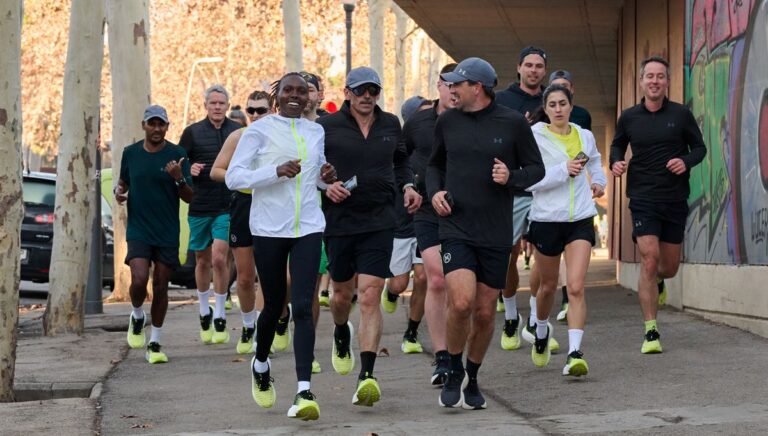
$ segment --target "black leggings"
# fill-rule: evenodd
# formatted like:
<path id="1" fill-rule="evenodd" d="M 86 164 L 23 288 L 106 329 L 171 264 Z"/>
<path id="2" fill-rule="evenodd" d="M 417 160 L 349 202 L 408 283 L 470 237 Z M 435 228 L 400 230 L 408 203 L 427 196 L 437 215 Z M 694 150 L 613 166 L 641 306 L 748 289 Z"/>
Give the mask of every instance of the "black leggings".
<path id="1" fill-rule="evenodd" d="M 290 254 L 291 298 L 294 325 L 294 350 L 296 365 L 297 381 L 310 381 L 312 364 L 314 356 L 315 333 L 312 315 L 312 303 L 317 277 L 317 270 L 320 262 L 322 233 L 314 233 L 298 238 L 285 238 L 253 236 L 254 257 L 264 298 L 264 308 L 258 319 L 256 358 L 260 361 L 266 361 L 272 344 L 277 324 L 283 308 L 287 290 L 286 266 Z"/>

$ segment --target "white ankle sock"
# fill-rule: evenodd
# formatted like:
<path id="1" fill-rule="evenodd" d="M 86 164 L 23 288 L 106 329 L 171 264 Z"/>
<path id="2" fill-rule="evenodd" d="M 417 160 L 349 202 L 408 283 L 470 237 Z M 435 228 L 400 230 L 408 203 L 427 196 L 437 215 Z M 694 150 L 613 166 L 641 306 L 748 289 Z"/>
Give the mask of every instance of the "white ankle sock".
<path id="1" fill-rule="evenodd" d="M 153 325 L 152 324 L 150 339 L 149 343 L 150 342 L 155 342 L 159 344 L 162 333 L 162 327 L 157 327 Z"/>
<path id="2" fill-rule="evenodd" d="M 132 315 L 134 320 L 137 320 L 144 319 L 145 315 L 143 310 L 143 306 L 138 306 L 140 307 L 133 307 L 132 310 Z"/>
<path id="3" fill-rule="evenodd" d="M 503 296 L 503 300 L 505 309 L 505 320 L 514 320 L 518 318 L 518 314 L 516 300 L 516 295 L 508 298 Z"/>
<path id="4" fill-rule="evenodd" d="M 533 327 L 537 318 L 537 314 L 536 297 L 532 296 L 531 296 L 529 301 L 531 311 L 531 315 L 529 319 L 529 327 Z"/>
<path id="5" fill-rule="evenodd" d="M 197 292 L 199 303 L 199 310 L 200 316 L 205 316 L 209 314 L 209 302 L 210 290 L 202 291 L 198 290 Z"/>
<path id="6" fill-rule="evenodd" d="M 259 373 L 263 373 L 269 370 L 270 368 L 270 361 L 268 358 L 266 362 L 261 362 L 257 359 L 253 359 L 253 367 L 255 371 Z"/>
<path id="7" fill-rule="evenodd" d="M 221 319 L 225 318 L 226 308 L 225 309 L 226 299 L 226 293 L 222 294 L 215 293 L 214 319 L 218 319 L 221 318 Z"/>
<path id="8" fill-rule="evenodd" d="M 241 310 L 241 314 L 243 325 L 247 328 L 253 328 L 255 324 L 256 316 L 256 311 L 255 309 L 249 312 L 242 312 Z"/>
<path id="9" fill-rule="evenodd" d="M 584 331 L 583 329 L 568 329 L 569 345 L 569 354 L 574 351 L 580 350 L 581 343 Z"/>
<path id="10" fill-rule="evenodd" d="M 537 319 L 536 324 L 536 336 L 538 339 L 542 339 L 546 337 L 547 335 L 548 325 L 548 321 L 547 319 L 541 320 Z"/>
<path id="11" fill-rule="evenodd" d="M 297 393 L 307 390 L 310 390 L 310 381 L 299 381 L 298 384 L 298 389 Z"/>

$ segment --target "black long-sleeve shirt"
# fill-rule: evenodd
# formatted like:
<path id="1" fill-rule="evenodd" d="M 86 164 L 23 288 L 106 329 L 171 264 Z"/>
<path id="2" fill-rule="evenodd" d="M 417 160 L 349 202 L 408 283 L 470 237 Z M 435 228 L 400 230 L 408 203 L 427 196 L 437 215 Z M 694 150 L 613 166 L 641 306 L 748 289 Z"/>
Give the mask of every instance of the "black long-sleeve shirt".
<path id="1" fill-rule="evenodd" d="M 416 189 L 424 198 L 421 206 L 414 216 L 414 220 L 437 222 L 437 216 L 427 195 L 426 184 L 426 175 L 428 162 L 434 146 L 434 132 L 438 116 L 436 108 L 438 104 L 436 100 L 431 109 L 419 111 L 413 114 L 403 126 L 402 141 L 410 157 L 410 162 L 413 169 Z"/>
<path id="2" fill-rule="evenodd" d="M 399 120 L 395 115 L 383 111 L 376 105 L 374 112 L 375 119 L 366 139 L 350 111 L 349 102 L 346 100 L 338 112 L 316 120 L 325 129 L 325 150 L 326 160 L 335 167 L 339 180 L 345 181 L 353 176 L 357 176 L 358 185 L 344 201 L 336 204 L 323 195 L 323 208 L 326 218 L 325 236 L 343 236 L 396 228 L 395 202 L 396 190 L 401 189 L 405 183 L 413 183 L 413 175 L 405 149 L 400 142 L 401 130 Z"/>
<path id="3" fill-rule="evenodd" d="M 628 198 L 664 202 L 686 201 L 690 192 L 689 179 L 690 169 L 701 162 L 707 153 L 699 127 L 688 107 L 665 99 L 661 107 L 657 112 L 650 112 L 645 106 L 644 101 L 624 111 L 619 118 L 611 147 L 610 160 L 611 168 L 615 162 L 624 160 L 627 147 L 631 142 L 632 156 L 628 165 L 627 186 L 626 193 Z M 676 175 L 666 168 L 668 161 L 674 158 L 681 158 L 686 165 L 687 171 L 680 175 Z"/>
<path id="4" fill-rule="evenodd" d="M 476 112 L 467 112 L 451 109 L 441 114 L 435 128 L 435 143 L 427 170 L 427 189 L 430 199 L 438 192 L 444 190 L 449 191 L 454 201 L 451 215 L 439 219 L 439 239 L 460 239 L 477 246 L 508 248 L 512 246 L 513 224 L 513 189 L 524 189 L 544 178 L 545 169 L 540 152 L 526 119 L 518 112 L 492 102 L 488 107 Z M 491 177 L 495 158 L 502 160 L 511 171 L 506 187 L 495 183 Z"/>
<path id="5" fill-rule="evenodd" d="M 194 177 L 195 195 L 189 207 L 189 216 L 216 216 L 229 211 L 229 206 L 231 193 L 225 184 L 211 180 L 210 173 L 212 166 L 227 137 L 243 126 L 226 117 L 220 128 L 216 128 L 207 117 L 186 127 L 181 136 L 179 144 L 188 154 L 190 163 L 201 163 L 205 164 L 199 175 Z"/>

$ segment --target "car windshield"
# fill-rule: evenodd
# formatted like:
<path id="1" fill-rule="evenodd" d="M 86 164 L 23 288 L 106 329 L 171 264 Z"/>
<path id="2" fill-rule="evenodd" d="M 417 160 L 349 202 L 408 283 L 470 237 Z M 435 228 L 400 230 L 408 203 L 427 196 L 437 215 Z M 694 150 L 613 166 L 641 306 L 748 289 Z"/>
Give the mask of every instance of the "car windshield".
<path id="1" fill-rule="evenodd" d="M 47 206 L 54 207 L 55 203 L 55 184 L 25 178 L 23 186 L 23 198 L 25 203 L 29 203 L 42 204 Z"/>

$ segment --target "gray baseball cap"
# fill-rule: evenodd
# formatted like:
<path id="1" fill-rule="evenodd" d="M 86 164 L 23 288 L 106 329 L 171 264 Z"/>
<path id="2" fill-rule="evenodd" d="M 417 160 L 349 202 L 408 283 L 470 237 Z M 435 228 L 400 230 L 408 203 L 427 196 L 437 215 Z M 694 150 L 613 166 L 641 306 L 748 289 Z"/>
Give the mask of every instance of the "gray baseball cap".
<path id="1" fill-rule="evenodd" d="M 401 107 L 401 113 L 403 121 L 407 121 L 425 102 L 428 102 L 428 100 L 421 96 L 412 96 L 403 103 Z"/>
<path id="2" fill-rule="evenodd" d="M 497 84 L 497 75 L 490 63 L 480 58 L 475 57 L 471 57 L 461 61 L 452 72 L 446 73 L 441 75 L 441 79 L 450 83 L 457 83 L 469 80 L 480 83 L 487 88 L 494 88 Z"/>
<path id="3" fill-rule="evenodd" d="M 549 78 L 549 82 L 551 82 L 558 79 L 564 79 L 568 81 L 569 83 L 573 84 L 572 76 L 571 73 L 566 70 L 557 70 L 552 73 Z"/>
<path id="4" fill-rule="evenodd" d="M 346 80 L 346 87 L 353 88 L 366 84 L 374 84 L 379 87 L 382 87 L 381 81 L 376 71 L 368 67 L 358 67 L 351 70 L 348 74 Z"/>
<path id="5" fill-rule="evenodd" d="M 168 115 L 167 114 L 166 109 L 161 106 L 157 105 L 151 105 L 146 108 L 144 113 L 143 120 L 145 122 L 153 118 L 158 118 L 162 120 L 166 123 L 169 123 Z"/>

